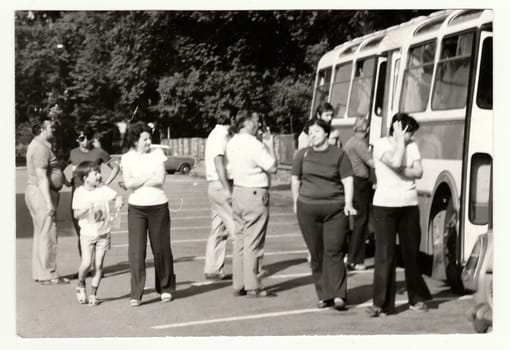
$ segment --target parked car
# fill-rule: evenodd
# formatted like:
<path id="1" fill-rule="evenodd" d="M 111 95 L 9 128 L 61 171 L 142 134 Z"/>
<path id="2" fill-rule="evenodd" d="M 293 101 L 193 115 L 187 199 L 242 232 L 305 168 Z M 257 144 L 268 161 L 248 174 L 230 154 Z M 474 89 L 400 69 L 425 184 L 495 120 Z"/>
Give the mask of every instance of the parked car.
<path id="1" fill-rule="evenodd" d="M 194 165 L 194 159 L 192 156 L 180 155 L 173 155 L 169 146 L 161 144 L 152 144 L 150 149 L 160 148 L 167 157 L 167 161 L 165 163 L 165 168 L 168 173 L 180 172 L 182 174 L 188 174 Z"/>
<path id="2" fill-rule="evenodd" d="M 484 333 L 492 329 L 493 315 L 493 246 L 493 228 L 492 175 L 489 193 L 488 222 L 488 231 L 478 237 L 464 268 L 462 272 L 462 279 L 464 286 L 467 291 L 475 292 L 474 297 L 475 304 L 468 314 L 468 318 L 473 324 L 475 331 L 479 333 Z"/>
<path id="3" fill-rule="evenodd" d="M 486 333 L 492 326 L 493 290 L 493 232 L 491 228 L 486 234 L 480 235 L 463 270 L 462 275 L 463 282 L 466 290 L 475 292 L 474 296 L 475 304 L 469 312 L 468 317 L 473 324 L 474 329 L 479 333 Z"/>

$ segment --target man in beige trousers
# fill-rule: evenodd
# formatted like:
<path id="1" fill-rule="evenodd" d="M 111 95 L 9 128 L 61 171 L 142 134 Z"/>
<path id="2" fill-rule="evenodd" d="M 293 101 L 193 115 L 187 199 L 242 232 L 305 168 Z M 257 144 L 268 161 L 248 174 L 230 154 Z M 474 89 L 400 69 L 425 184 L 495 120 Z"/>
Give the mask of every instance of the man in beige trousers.
<path id="1" fill-rule="evenodd" d="M 205 278 L 211 280 L 224 280 L 231 277 L 223 272 L 225 260 L 227 239 L 233 235 L 234 227 L 232 208 L 232 181 L 227 169 L 227 160 L 225 156 L 226 147 L 229 136 L 228 131 L 232 114 L 232 108 L 225 106 L 221 110 L 217 120 L 217 124 L 208 136 L 205 147 L 205 160 L 206 178 L 208 182 L 208 195 L 211 205 L 211 230 L 207 242 L 205 256 L 205 263 L 204 270 Z"/>

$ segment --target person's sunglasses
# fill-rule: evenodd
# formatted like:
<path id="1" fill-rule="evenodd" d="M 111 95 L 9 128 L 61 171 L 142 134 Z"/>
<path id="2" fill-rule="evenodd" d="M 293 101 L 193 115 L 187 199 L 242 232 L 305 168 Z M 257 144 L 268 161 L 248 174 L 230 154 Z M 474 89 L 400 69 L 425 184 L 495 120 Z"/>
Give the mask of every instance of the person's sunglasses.
<path id="1" fill-rule="evenodd" d="M 87 136 L 81 135 L 78 137 L 78 141 L 81 142 L 82 142 L 87 139 Z"/>

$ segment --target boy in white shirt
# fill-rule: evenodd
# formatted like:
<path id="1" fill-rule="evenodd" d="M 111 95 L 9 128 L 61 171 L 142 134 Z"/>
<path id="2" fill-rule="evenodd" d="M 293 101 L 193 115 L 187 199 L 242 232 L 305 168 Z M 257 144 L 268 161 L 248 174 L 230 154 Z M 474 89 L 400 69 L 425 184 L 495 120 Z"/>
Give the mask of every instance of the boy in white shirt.
<path id="1" fill-rule="evenodd" d="M 78 273 L 78 283 L 76 291 L 77 299 L 79 303 L 84 304 L 88 302 L 89 306 L 97 306 L 99 303 L 96 297 L 98 287 L 101 279 L 104 259 L 106 252 L 110 247 L 111 215 L 110 217 L 109 201 L 115 200 L 115 208 L 117 211 L 122 207 L 123 203 L 122 197 L 109 187 L 101 183 L 101 176 L 99 168 L 93 162 L 85 161 L 78 165 L 76 169 L 76 174 L 83 181 L 83 185 L 76 189 L 73 199 L 72 205 L 74 216 L 77 220 L 81 230 L 80 241 L 81 249 L 82 253 L 81 262 Z M 87 274 L 93 263 L 95 266 L 95 274 L 92 279 L 91 284 L 91 293 L 87 300 L 85 279 Z"/>

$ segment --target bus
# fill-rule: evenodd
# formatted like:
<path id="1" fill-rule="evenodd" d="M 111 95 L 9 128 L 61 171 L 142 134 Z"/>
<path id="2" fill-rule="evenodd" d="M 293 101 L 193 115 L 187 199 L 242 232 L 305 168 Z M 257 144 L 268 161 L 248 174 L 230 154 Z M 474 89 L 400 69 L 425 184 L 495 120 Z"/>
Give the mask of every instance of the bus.
<path id="1" fill-rule="evenodd" d="M 489 193 L 493 154 L 493 114 L 492 110 L 493 70 L 492 28 L 493 14 L 491 10 L 466 9 L 438 11 L 383 30 L 377 31 L 341 44 L 322 56 L 318 64 L 311 107 L 311 115 L 321 102 L 330 102 L 335 110 L 332 126 L 339 131 L 343 145 L 352 135 L 356 118 L 367 118 L 370 123 L 369 145 L 381 137 L 387 136 L 392 116 L 398 112 L 405 112 L 413 116 L 421 125 L 414 139 L 420 148 L 424 173 L 422 178 L 417 181 L 422 235 L 420 250 L 431 264 L 429 272 L 433 278 L 446 279 L 454 290 L 462 292 L 461 270 L 478 236 L 487 231 L 489 219 Z"/>

